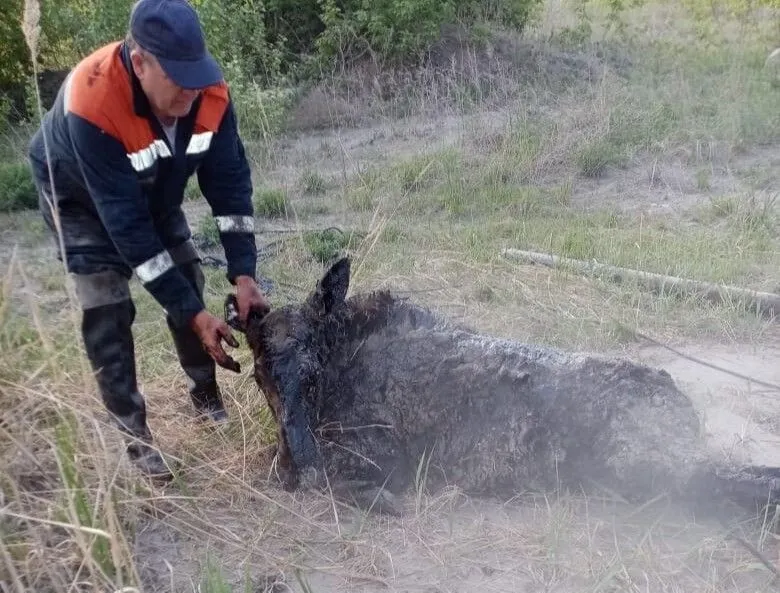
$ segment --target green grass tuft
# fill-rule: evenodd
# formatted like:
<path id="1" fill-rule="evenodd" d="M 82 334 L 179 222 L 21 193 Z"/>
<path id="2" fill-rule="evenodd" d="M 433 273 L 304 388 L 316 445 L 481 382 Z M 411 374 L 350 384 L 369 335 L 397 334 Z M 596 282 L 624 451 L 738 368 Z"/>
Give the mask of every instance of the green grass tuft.
<path id="1" fill-rule="evenodd" d="M 278 188 L 268 188 L 257 192 L 254 198 L 254 207 L 257 216 L 274 217 L 282 217 L 286 216 L 288 207 L 288 198 L 287 193 L 284 189 Z"/>
<path id="2" fill-rule="evenodd" d="M 303 241 L 309 254 L 317 261 L 323 264 L 329 263 L 336 258 L 342 256 L 344 251 L 353 247 L 356 243 L 357 238 L 353 235 L 337 229 L 327 229 L 320 231 L 310 231 L 303 233 Z"/>
<path id="3" fill-rule="evenodd" d="M 23 163 L 6 162 L 0 164 L 0 212 L 12 212 L 38 208 L 38 195 L 34 184 L 31 170 L 29 164 Z"/>

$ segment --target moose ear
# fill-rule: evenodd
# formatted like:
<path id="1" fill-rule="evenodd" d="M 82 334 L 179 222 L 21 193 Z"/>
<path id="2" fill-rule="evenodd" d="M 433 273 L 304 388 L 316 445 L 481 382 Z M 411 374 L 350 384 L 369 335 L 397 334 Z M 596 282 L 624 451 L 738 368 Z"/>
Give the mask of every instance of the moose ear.
<path id="1" fill-rule="evenodd" d="M 309 304 L 322 313 L 330 313 L 333 308 L 344 301 L 349 287 L 350 273 L 350 258 L 344 257 L 335 262 L 326 272 L 318 283 L 316 289 L 309 298 Z"/>

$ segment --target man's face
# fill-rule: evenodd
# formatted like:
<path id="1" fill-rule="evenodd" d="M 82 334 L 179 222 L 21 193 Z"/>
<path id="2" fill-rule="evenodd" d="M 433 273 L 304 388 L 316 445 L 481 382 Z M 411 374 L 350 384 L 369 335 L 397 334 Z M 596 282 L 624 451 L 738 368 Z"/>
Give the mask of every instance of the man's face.
<path id="1" fill-rule="evenodd" d="M 186 116 L 189 112 L 200 91 L 181 88 L 168 77 L 156 59 L 148 53 L 135 50 L 131 52 L 131 60 L 136 74 L 144 91 L 148 98 L 157 117 L 163 120 Z"/>

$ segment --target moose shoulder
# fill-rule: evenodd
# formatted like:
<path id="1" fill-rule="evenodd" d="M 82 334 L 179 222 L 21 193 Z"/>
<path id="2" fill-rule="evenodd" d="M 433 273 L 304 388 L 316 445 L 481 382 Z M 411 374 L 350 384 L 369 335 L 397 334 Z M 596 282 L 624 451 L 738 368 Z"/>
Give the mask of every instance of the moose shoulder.
<path id="1" fill-rule="evenodd" d="M 304 302 L 279 308 L 262 317 L 251 315 L 245 327 L 238 324 L 232 297 L 226 302 L 226 317 L 232 326 L 245 333 L 254 358 L 254 377 L 274 413 L 278 430 L 278 462 L 287 489 L 328 485 L 336 492 L 348 494 L 357 504 L 383 504 L 412 484 L 422 467 L 429 487 L 453 484 L 474 495 L 509 496 L 522 491 L 543 491 L 563 486 L 575 489 L 603 487 L 630 500 L 649 499 L 663 492 L 688 498 L 719 491 L 750 503 L 771 500 L 780 484 L 778 468 L 732 468 L 710 457 L 701 440 L 699 419 L 693 405 L 666 372 L 628 361 L 560 351 L 479 334 L 385 291 L 346 297 L 351 273 L 348 258 L 333 263 Z"/>

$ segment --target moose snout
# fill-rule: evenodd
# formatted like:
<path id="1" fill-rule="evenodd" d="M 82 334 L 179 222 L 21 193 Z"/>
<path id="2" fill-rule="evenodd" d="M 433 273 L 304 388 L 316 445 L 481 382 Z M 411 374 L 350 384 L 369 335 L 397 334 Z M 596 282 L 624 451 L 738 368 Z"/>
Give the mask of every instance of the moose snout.
<path id="1" fill-rule="evenodd" d="M 284 431 L 289 452 L 302 484 L 306 485 L 307 476 L 311 479 L 323 479 L 323 463 L 318 445 L 306 419 L 306 415 L 298 407 L 291 410 L 285 410 Z"/>

